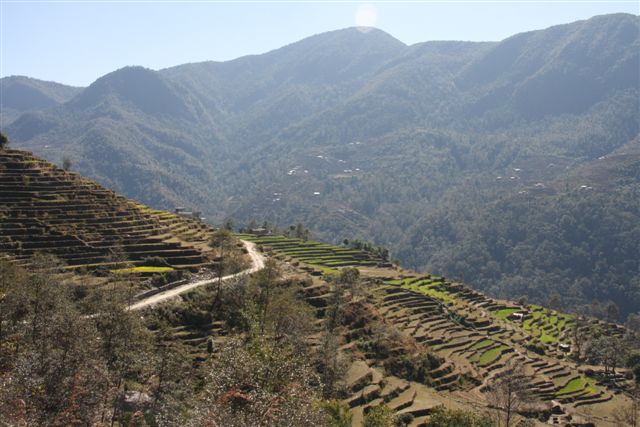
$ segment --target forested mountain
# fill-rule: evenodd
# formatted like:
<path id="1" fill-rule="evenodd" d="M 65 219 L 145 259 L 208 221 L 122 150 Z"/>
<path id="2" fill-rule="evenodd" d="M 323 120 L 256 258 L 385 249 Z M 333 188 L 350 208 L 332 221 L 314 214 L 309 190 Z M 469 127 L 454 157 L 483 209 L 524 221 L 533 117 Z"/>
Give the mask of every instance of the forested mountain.
<path id="1" fill-rule="evenodd" d="M 22 113 L 26 111 L 42 109 L 54 106 L 68 101 L 81 91 L 81 88 L 63 85 L 58 83 L 45 81 L 22 76 L 12 76 L 0 79 L 0 91 L 2 95 L 0 98 L 0 108 L 2 112 L 0 119 L 3 126 L 7 125 L 14 120 Z"/>
<path id="2" fill-rule="evenodd" d="M 215 223 L 232 216 L 241 223 L 266 220 L 281 227 L 301 221 L 321 239 L 361 238 L 388 246 L 409 267 L 432 270 L 454 276 L 463 274 L 466 282 L 496 294 L 546 299 L 553 288 L 567 305 L 614 300 L 626 315 L 640 306 L 638 226 L 640 219 L 638 131 L 640 127 L 640 18 L 618 13 L 522 34 L 497 42 L 430 42 L 407 46 L 382 31 L 349 29 L 317 35 L 262 55 L 248 56 L 231 61 L 188 64 L 158 71 L 130 66 L 102 77 L 67 102 L 43 110 L 26 112 L 5 129 L 13 143 L 57 162 L 63 156 L 71 157 L 79 171 L 155 207 L 170 208 L 179 203 L 198 207 Z"/>

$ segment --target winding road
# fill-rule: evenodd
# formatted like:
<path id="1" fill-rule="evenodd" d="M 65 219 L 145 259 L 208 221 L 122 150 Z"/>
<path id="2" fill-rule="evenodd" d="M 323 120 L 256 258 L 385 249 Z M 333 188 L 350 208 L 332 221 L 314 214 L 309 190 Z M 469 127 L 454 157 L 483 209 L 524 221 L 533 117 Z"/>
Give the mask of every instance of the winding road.
<path id="1" fill-rule="evenodd" d="M 198 287 L 210 284 L 215 283 L 220 279 L 214 278 L 189 283 L 161 292 L 143 299 L 129 306 L 127 310 L 138 310 L 161 303 Z M 250 256 L 252 265 L 251 268 L 244 270 L 240 272 L 222 277 L 222 282 L 239 276 L 253 273 L 264 268 L 264 259 L 263 255 L 259 253 L 254 242 L 242 241 Z"/>

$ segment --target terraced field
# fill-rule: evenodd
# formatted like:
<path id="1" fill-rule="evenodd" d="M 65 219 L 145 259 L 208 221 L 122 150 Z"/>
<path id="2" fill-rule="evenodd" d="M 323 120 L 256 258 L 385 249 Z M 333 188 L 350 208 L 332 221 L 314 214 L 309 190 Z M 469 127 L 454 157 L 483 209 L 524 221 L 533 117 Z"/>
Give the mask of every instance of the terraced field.
<path id="1" fill-rule="evenodd" d="M 499 316 L 494 314 L 506 309 L 497 302 L 474 292 L 461 285 L 448 283 L 441 278 L 436 278 L 435 283 L 449 289 L 432 289 L 434 281 L 432 277 L 414 278 L 388 281 L 375 289 L 384 317 L 396 325 L 448 361 L 454 367 L 444 381 L 437 385 L 436 389 L 445 390 L 453 388 L 458 377 L 467 376 L 482 379 L 477 389 L 482 393 L 493 379 L 500 374 L 508 363 L 516 363 L 524 367 L 527 373 L 534 378 L 532 391 L 541 400 L 553 400 L 581 405 L 605 401 L 612 398 L 612 394 L 603 387 L 596 385 L 595 380 L 587 377 L 569 364 L 530 352 L 524 346 L 528 338 L 503 320 L 508 314 L 502 312 Z"/>
<path id="2" fill-rule="evenodd" d="M 447 362 L 436 373 L 437 379 L 429 386 L 441 394 L 471 387 L 483 394 L 495 378 L 501 374 L 509 363 L 521 365 L 533 380 L 532 391 L 541 401 L 556 401 L 576 407 L 604 402 L 614 398 L 612 393 L 565 360 L 568 353 L 559 350 L 560 342 L 572 346 L 570 333 L 575 321 L 573 316 L 536 306 L 522 306 L 492 299 L 461 284 L 448 281 L 444 277 L 428 275 L 408 275 L 390 279 L 393 274 L 389 268 L 387 278 L 371 278 L 369 287 L 380 313 L 401 331 L 433 351 Z M 360 361 L 354 372 L 360 372 L 364 378 L 352 381 L 352 396 L 345 401 L 360 418 L 371 406 L 384 403 L 400 412 L 408 408 L 416 419 L 426 416 L 435 403 L 433 398 L 425 400 L 416 397 L 425 391 L 416 385 L 388 375 L 376 367 Z M 280 236 L 241 236 L 255 242 L 284 261 L 291 262 L 304 270 L 320 274 L 333 272 L 343 266 L 367 267 L 380 262 L 355 251 L 329 245 Z M 618 326 L 592 320 L 589 327 L 596 327 L 613 335 L 621 333 Z M 545 354 L 541 355 L 529 350 L 530 345 L 543 346 Z M 388 384 L 402 385 L 390 392 Z M 315 300 L 326 299 L 328 295 L 314 296 Z M 477 384 L 469 384 L 470 379 L 475 379 Z"/>
<path id="3" fill-rule="evenodd" d="M 65 171 L 24 151 L 14 150 L 1 150 L 0 155 L 0 251 L 9 254 L 17 263 L 27 263 L 32 255 L 38 251 L 54 253 L 71 269 L 83 267 L 89 269 L 104 268 L 117 270 L 123 268 L 122 260 L 113 253 L 123 254 L 127 260 L 129 270 L 120 271 L 145 275 L 157 273 L 151 267 L 164 267 L 164 271 L 179 270 L 196 270 L 212 263 L 205 244 L 212 229 L 199 221 L 151 209 L 122 197 L 79 175 Z M 164 265 L 147 265 L 146 260 L 153 257 L 162 259 Z"/>
<path id="4" fill-rule="evenodd" d="M 519 364 L 532 379 L 532 391 L 540 401 L 558 401 L 574 408 L 601 403 L 615 398 L 614 394 L 567 360 L 573 346 L 571 331 L 577 322 L 573 316 L 533 305 L 520 305 L 490 298 L 462 284 L 450 282 L 443 277 L 406 272 L 366 252 L 283 236 L 238 235 L 298 271 L 314 276 L 309 286 L 299 290 L 316 313 L 315 333 L 308 339 L 313 348 L 319 348 L 326 308 L 332 296 L 332 285 L 321 277 L 345 267 L 357 267 L 364 271 L 364 298 L 375 314 L 415 343 L 421 344 L 438 356 L 439 366 L 429 372 L 428 384 L 414 383 L 389 374 L 381 364 L 364 356 L 358 345 L 366 326 L 360 325 L 345 332 L 346 341 L 340 349 L 353 355 L 344 382 L 349 395 L 342 400 L 354 413 L 354 425 L 358 425 L 367 411 L 383 403 L 398 413 L 411 415 L 411 426 L 418 426 L 427 420 L 433 407 L 459 399 L 462 394 L 478 399 L 509 364 Z M 214 262 L 214 253 L 207 245 L 212 229 L 198 221 L 151 209 L 122 197 L 76 174 L 66 172 L 23 151 L 5 150 L 0 153 L 0 251 L 8 254 L 15 262 L 25 264 L 36 251 L 52 252 L 64 261 L 69 269 L 105 269 L 122 274 L 149 275 L 180 270 L 197 270 Z M 172 339 L 182 342 L 188 350 L 188 356 L 197 362 L 205 360 L 225 338 L 226 326 L 223 321 L 213 320 L 196 324 L 174 324 L 169 332 Z M 591 319 L 585 327 L 599 330 L 608 335 L 622 335 L 623 328 Z M 127 261 L 113 256 L 118 253 L 124 255 Z M 564 343 L 570 350 L 559 348 Z"/>
<path id="5" fill-rule="evenodd" d="M 253 242 L 267 251 L 271 251 L 284 260 L 300 263 L 309 271 L 314 271 L 318 274 L 335 272 L 337 268 L 348 266 L 359 267 L 382 266 L 388 267 L 390 264 L 365 252 L 350 249 L 312 241 L 304 241 L 300 239 L 277 235 L 269 236 L 256 236 L 248 234 L 240 234 L 239 238 Z"/>

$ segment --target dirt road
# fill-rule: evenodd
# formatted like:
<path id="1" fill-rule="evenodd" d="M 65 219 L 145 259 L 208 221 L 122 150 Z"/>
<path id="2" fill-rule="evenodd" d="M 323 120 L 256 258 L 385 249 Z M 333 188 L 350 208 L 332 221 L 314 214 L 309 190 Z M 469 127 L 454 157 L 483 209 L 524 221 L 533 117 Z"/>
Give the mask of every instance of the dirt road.
<path id="1" fill-rule="evenodd" d="M 151 296 L 135 303 L 129 306 L 128 310 L 137 310 L 152 306 L 175 297 L 198 287 L 218 282 L 218 278 L 214 278 L 188 283 L 177 287 Z M 246 274 L 250 274 L 264 268 L 264 257 L 258 251 L 254 243 L 246 241 L 242 241 L 246 248 L 251 259 L 252 267 L 235 274 L 225 276 L 221 277 L 223 281 Z"/>

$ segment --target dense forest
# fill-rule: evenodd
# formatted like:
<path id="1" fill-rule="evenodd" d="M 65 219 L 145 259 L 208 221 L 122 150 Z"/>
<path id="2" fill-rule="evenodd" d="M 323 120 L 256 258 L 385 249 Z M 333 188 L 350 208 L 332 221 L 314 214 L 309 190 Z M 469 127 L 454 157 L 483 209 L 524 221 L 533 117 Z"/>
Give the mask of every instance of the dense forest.
<path id="1" fill-rule="evenodd" d="M 197 206 L 213 224 L 233 217 L 239 226 L 266 221 L 281 228 L 302 222 L 316 238 L 334 242 L 359 238 L 385 247 L 408 267 L 455 276 L 496 296 L 529 297 L 532 302 L 546 302 L 553 287 L 565 308 L 612 301 L 619 306 L 621 320 L 640 306 L 638 216 L 640 100 L 640 22 L 636 15 L 615 14 L 515 35 L 500 42 L 428 42 L 407 46 L 379 29 L 364 33 L 352 28 L 318 35 L 267 53 L 230 61 L 189 64 L 158 71 L 129 66 L 104 76 L 86 88 L 65 88 L 27 79 L 2 79 L 9 95 L 3 98 L 3 128 L 17 147 L 31 149 L 54 162 L 68 156 L 78 171 L 153 207 L 170 209 L 178 205 Z M 20 96 L 34 91 L 42 96 Z"/>

